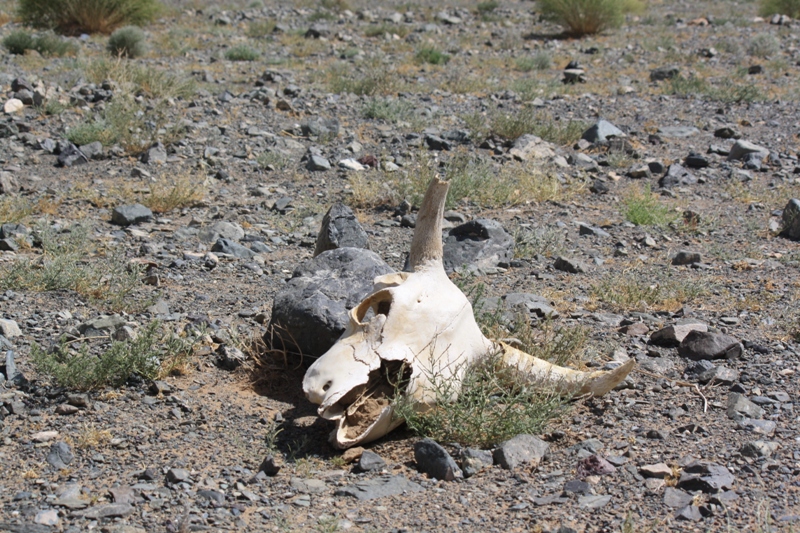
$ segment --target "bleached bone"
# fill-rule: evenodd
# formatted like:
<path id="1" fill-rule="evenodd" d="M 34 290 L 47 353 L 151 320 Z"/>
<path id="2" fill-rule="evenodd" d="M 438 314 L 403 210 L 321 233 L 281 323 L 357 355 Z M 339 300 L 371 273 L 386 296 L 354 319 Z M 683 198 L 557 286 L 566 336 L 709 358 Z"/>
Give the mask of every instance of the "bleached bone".
<path id="1" fill-rule="evenodd" d="M 583 372 L 551 364 L 505 344 L 487 339 L 480 330 L 467 297 L 450 281 L 443 268 L 442 219 L 449 183 L 435 178 L 430 183 L 418 215 L 409 258 L 412 271 L 385 275 L 374 279 L 374 291 L 350 312 L 350 323 L 338 341 L 310 367 L 304 378 L 303 389 L 310 401 L 319 405 L 318 414 L 338 424 L 331 436 L 332 444 L 341 449 L 378 439 L 404 422 L 394 415 L 392 400 L 396 392 L 398 371 L 405 370 L 403 394 L 421 411 L 431 408 L 436 400 L 434 378 L 439 383 L 448 383 L 447 389 L 457 395 L 465 372 L 472 363 L 490 354 L 498 354 L 504 363 L 516 367 L 532 379 L 565 395 L 584 394 L 600 396 L 611 390 L 627 376 L 634 364 L 633 359 L 611 371 Z"/>

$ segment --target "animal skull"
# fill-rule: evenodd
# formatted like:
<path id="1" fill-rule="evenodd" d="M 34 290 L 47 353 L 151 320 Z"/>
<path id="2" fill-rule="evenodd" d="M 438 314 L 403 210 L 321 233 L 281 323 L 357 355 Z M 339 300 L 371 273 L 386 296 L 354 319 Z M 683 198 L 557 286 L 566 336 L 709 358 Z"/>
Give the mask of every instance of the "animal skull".
<path id="1" fill-rule="evenodd" d="M 442 261 L 441 223 L 449 184 L 434 177 L 429 186 L 418 215 L 409 260 L 412 271 L 381 276 L 375 279 L 373 292 L 350 312 L 350 323 L 338 341 L 310 367 L 304 378 L 303 389 L 309 400 L 319 405 L 318 413 L 324 418 L 337 421 L 339 425 L 330 437 L 334 445 L 341 449 L 378 439 L 403 423 L 393 415 L 392 395 L 396 392 L 390 376 L 402 369 L 406 369 L 405 394 L 420 411 L 433 407 L 435 400 L 431 379 L 449 380 L 458 385 L 469 365 L 487 354 L 498 353 L 506 364 L 515 366 L 533 379 L 547 381 L 564 394 L 584 394 L 603 395 L 624 379 L 633 367 L 632 360 L 611 371 L 587 373 L 557 366 L 529 355 L 503 343 L 495 343 L 484 336 L 476 322 L 468 298 L 447 278 Z"/>

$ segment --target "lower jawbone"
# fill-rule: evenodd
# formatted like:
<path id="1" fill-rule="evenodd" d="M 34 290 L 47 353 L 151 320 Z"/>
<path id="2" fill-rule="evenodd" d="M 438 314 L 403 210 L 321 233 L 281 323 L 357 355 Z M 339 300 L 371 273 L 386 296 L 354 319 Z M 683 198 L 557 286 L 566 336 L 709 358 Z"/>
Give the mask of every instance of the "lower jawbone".
<path id="1" fill-rule="evenodd" d="M 394 404 L 396 396 L 407 388 L 410 372 L 402 362 L 384 362 L 379 369 L 370 373 L 368 383 L 351 390 L 333 405 L 319 407 L 319 416 L 337 422 L 337 428 L 331 433 L 330 440 L 335 447 L 342 449 L 373 441 L 385 435 L 402 424 L 405 420 L 395 415 Z"/>

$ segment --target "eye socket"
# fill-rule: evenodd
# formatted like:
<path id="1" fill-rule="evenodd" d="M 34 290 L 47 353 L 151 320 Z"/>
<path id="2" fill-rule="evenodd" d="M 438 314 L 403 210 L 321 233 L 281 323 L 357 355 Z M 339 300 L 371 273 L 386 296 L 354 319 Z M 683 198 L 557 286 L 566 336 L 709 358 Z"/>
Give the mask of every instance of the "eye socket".
<path id="1" fill-rule="evenodd" d="M 322 388 L 323 392 L 327 392 L 330 388 L 332 386 L 332 382 L 330 381 L 328 381 Z"/>
<path id="2" fill-rule="evenodd" d="M 391 300 L 385 300 L 378 303 L 376 311 L 376 314 L 380 314 L 388 316 L 391 308 Z"/>

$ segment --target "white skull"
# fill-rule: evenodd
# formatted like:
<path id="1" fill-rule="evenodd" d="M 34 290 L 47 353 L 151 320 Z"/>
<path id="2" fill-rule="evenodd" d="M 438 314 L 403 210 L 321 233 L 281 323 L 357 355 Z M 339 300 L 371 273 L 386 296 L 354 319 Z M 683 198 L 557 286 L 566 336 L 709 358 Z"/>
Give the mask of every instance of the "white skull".
<path id="1" fill-rule="evenodd" d="M 615 386 L 627 375 L 633 365 L 633 360 L 611 372 L 584 373 L 550 364 L 501 343 L 495 343 L 483 336 L 467 297 L 449 280 L 442 263 L 441 223 L 448 184 L 435 178 L 430 184 L 418 216 L 409 259 L 413 272 L 389 274 L 374 279 L 374 291 L 350 312 L 350 323 L 338 341 L 309 368 L 303 382 L 303 389 L 310 401 L 320 405 L 318 412 L 324 418 L 337 421 L 339 425 L 330 438 L 336 447 L 345 448 L 380 438 L 401 424 L 402 420 L 394 416 L 392 401 L 399 383 L 405 387 L 404 393 L 418 409 L 423 410 L 433 405 L 435 397 L 430 379 L 452 380 L 450 389 L 456 395 L 464 372 L 474 360 L 494 352 L 502 354 L 504 361 L 528 373 L 532 378 L 550 381 L 565 393 L 588 392 L 600 396 Z"/>

